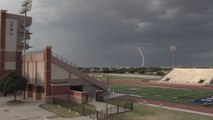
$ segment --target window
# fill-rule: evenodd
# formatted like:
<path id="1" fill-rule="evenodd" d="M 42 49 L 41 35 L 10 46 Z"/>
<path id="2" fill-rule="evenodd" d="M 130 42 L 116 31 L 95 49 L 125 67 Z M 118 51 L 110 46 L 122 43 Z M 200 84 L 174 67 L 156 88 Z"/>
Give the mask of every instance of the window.
<path id="1" fill-rule="evenodd" d="M 10 26 L 9 30 L 10 34 L 9 32 L 10 36 L 13 36 L 14 26 L 14 25 L 13 21 L 10 21 Z"/>
<path id="2" fill-rule="evenodd" d="M 13 28 L 10 28 L 11 33 L 13 30 Z"/>
<path id="3" fill-rule="evenodd" d="M 13 27 L 14 26 L 13 21 L 10 21 L 10 27 Z"/>

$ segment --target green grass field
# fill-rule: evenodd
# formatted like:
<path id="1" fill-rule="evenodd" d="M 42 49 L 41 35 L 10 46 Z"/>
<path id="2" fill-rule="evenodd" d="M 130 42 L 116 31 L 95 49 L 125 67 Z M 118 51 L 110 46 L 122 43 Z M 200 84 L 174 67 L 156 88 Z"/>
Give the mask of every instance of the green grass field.
<path id="1" fill-rule="evenodd" d="M 189 104 L 194 105 L 191 101 L 194 99 L 200 98 L 208 96 L 213 96 L 213 92 L 207 91 L 192 90 L 188 89 L 167 88 L 163 87 L 150 87 L 139 85 L 132 85 L 114 84 L 110 84 L 110 88 L 113 90 L 123 89 L 127 89 L 129 90 L 129 94 L 131 94 L 135 95 L 140 96 L 143 98 L 158 100 L 163 101 L 179 103 L 184 104 Z M 209 106 L 212 107 L 213 107 L 213 105 Z"/>
<path id="2" fill-rule="evenodd" d="M 70 118 L 82 116 L 80 113 L 76 114 L 76 113 L 77 112 L 72 109 L 70 109 L 67 107 L 62 106 L 57 104 L 43 104 L 39 105 L 39 106 L 44 109 L 57 115 L 58 116 L 66 118 Z M 94 105 L 88 104 L 78 104 L 83 107 L 83 106 L 87 109 L 89 109 L 93 111 L 96 111 L 96 109 Z M 68 106 L 72 104 L 73 103 L 66 103 L 66 105 L 64 106 Z"/>
<path id="3" fill-rule="evenodd" d="M 115 120 L 154 120 L 213 120 L 213 118 L 208 116 L 206 116 L 190 113 L 177 111 L 173 110 L 169 110 L 164 108 L 158 107 L 152 107 L 140 104 L 136 104 L 135 102 L 134 106 L 134 110 L 130 112 L 119 114 L 113 115 L 107 119 L 105 120 L 112 120 L 112 118 Z M 68 118 L 72 118 L 81 116 L 80 114 L 76 115 L 76 112 L 68 109 L 64 107 L 60 106 L 60 108 L 58 108 L 58 105 L 54 104 L 43 104 L 39 106 L 61 117 Z"/>
<path id="4" fill-rule="evenodd" d="M 59 108 L 57 104 L 41 104 L 40 107 L 44 109 L 57 115 L 58 116 L 66 118 L 71 118 L 80 116 L 82 115 L 78 114 L 76 116 L 76 112 L 71 110 L 70 109 L 70 112 L 68 108 L 61 106 Z"/>
<path id="5" fill-rule="evenodd" d="M 213 120 L 213 117 L 200 115 L 191 113 L 177 111 L 173 110 L 169 110 L 164 108 L 156 107 L 152 107 L 144 105 L 138 104 L 134 104 L 134 110 L 130 112 L 114 115 L 107 119 L 105 120 L 113 120 L 111 119 L 118 120 Z"/>

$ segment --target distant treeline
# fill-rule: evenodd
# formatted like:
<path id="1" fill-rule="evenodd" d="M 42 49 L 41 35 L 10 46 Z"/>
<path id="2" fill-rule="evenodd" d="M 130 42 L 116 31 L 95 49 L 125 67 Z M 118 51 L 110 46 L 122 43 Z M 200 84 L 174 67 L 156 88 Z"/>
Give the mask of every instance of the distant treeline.
<path id="1" fill-rule="evenodd" d="M 124 73 L 139 74 L 148 74 L 163 75 L 166 73 L 172 69 L 170 68 L 154 67 L 129 67 L 113 68 L 115 67 L 111 68 L 105 67 L 101 68 L 97 67 L 84 67 L 86 68 L 80 67 L 82 68 L 78 68 L 82 71 L 86 73 Z"/>

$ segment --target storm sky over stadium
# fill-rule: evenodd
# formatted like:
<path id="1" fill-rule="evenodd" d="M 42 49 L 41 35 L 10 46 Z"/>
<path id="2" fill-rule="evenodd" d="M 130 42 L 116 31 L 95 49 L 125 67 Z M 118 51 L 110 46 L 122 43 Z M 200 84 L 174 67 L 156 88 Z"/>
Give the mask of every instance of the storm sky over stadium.
<path id="1" fill-rule="evenodd" d="M 31 30 L 34 34 L 32 35 L 31 46 L 36 50 L 42 49 L 44 46 L 49 45 L 53 46 L 53 51 L 67 58 L 80 66 L 106 66 L 110 67 L 129 66 L 141 66 L 141 58 L 137 48 L 140 47 L 145 57 L 145 66 L 171 66 L 171 53 L 169 50 L 169 46 L 173 44 L 177 45 L 177 51 L 175 54 L 175 61 L 176 65 L 187 66 L 213 66 L 213 0 L 34 0 L 32 11 L 28 14 L 33 17 L 33 20 Z M 12 13 L 19 14 L 22 0 L 0 0 L 0 9 L 8 10 L 8 13 Z"/>

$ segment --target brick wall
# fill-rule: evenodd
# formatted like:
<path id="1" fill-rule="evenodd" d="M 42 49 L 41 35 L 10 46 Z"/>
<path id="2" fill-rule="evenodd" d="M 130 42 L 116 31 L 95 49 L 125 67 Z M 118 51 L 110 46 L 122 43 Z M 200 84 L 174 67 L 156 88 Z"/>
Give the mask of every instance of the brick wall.
<path id="1" fill-rule="evenodd" d="M 51 46 L 47 46 L 44 51 L 44 62 L 45 60 L 44 65 L 44 91 L 45 101 L 48 103 L 52 102 L 51 101 L 51 51 L 52 53 L 51 48 L 52 48 Z"/>
<path id="2" fill-rule="evenodd" d="M 52 86 L 52 95 L 54 96 L 61 95 L 65 95 L 69 94 L 70 91 L 68 90 L 70 89 L 69 86 Z"/>
<path id="3" fill-rule="evenodd" d="M 83 104 L 81 103 L 86 103 L 87 101 L 87 99 L 86 92 L 72 91 L 70 91 L 70 101 L 73 102 Z"/>
<path id="4" fill-rule="evenodd" d="M 1 9 L 0 14 L 0 51 L 1 49 L 0 54 L 0 77 L 1 79 L 3 75 L 4 77 L 5 71 L 4 73 L 5 61 L 5 34 L 6 20 L 6 11 L 2 11 Z"/>

